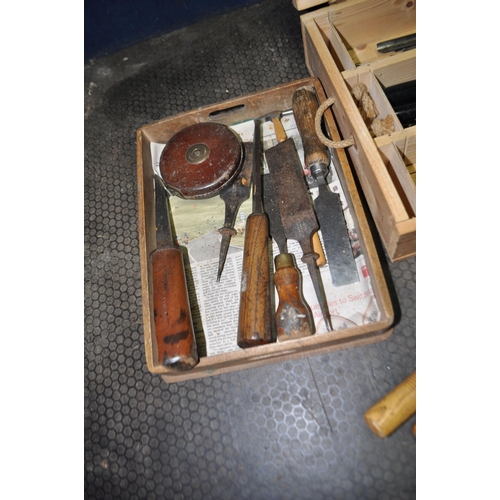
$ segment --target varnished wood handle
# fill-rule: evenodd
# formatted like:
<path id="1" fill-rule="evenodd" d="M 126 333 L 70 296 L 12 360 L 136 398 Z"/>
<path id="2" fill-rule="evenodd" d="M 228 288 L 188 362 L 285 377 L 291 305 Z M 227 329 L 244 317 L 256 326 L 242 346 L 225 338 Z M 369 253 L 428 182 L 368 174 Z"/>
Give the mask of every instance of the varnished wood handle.
<path id="1" fill-rule="evenodd" d="M 388 436 L 410 417 L 416 412 L 416 370 L 408 377 L 368 410 L 364 415 L 365 421 L 373 432 L 378 436 L 383 438 Z"/>
<path id="2" fill-rule="evenodd" d="M 272 120 L 277 141 L 280 143 L 286 140 L 287 136 L 280 119 L 279 117 L 273 117 Z"/>
<path id="3" fill-rule="evenodd" d="M 266 214 L 260 213 L 252 213 L 247 219 L 245 232 L 244 251 L 240 295 L 239 320 L 238 324 L 237 343 L 240 348 L 247 348 L 272 342 L 271 321 L 271 316 L 269 250 L 269 222 Z"/>
<path id="4" fill-rule="evenodd" d="M 281 253 L 275 259 L 276 270 L 274 276 L 274 282 L 279 298 L 279 302 L 275 317 L 278 340 L 282 341 L 305 337 L 313 334 L 313 322 L 309 308 L 302 297 L 299 271 L 295 266 L 292 254 L 286 253 Z"/>
<path id="5" fill-rule="evenodd" d="M 197 365 L 199 361 L 187 287 L 182 253 L 179 247 L 171 246 L 155 250 L 151 255 L 152 267 L 154 318 L 157 348 L 157 362 L 166 367 L 169 371 L 176 372 L 188 370 Z"/>
<path id="6" fill-rule="evenodd" d="M 315 127 L 315 116 L 318 109 L 318 103 L 315 93 L 305 88 L 297 90 L 294 94 L 292 106 L 295 120 L 302 139 L 304 150 L 305 165 L 310 169 L 314 166 L 323 165 L 325 169 L 330 163 L 330 157 L 326 147 L 318 138 Z M 323 171 L 326 175 L 327 170 Z"/>
<path id="7" fill-rule="evenodd" d="M 325 256 L 321 242 L 319 237 L 318 232 L 317 232 L 313 234 L 312 239 L 312 244 L 313 250 L 318 256 L 316 263 L 317 266 L 320 267 L 325 265 L 327 261 Z"/>

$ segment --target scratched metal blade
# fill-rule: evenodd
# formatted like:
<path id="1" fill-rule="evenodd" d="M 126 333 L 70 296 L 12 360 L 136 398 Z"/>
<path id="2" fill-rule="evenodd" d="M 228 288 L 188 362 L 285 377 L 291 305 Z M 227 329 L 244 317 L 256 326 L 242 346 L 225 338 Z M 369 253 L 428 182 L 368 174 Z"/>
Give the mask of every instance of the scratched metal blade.
<path id="1" fill-rule="evenodd" d="M 252 143 L 243 143 L 244 153 L 244 163 L 238 176 L 234 182 L 221 191 L 220 198 L 225 202 L 225 215 L 224 226 L 218 230 L 221 235 L 221 243 L 219 255 L 219 264 L 218 268 L 217 281 L 221 281 L 220 280 L 224 267 L 232 236 L 237 233 L 234 228 L 239 208 L 244 201 L 249 198 L 253 168 L 253 147 Z"/>
<path id="2" fill-rule="evenodd" d="M 287 239 L 291 239 L 309 245 L 311 241 L 312 236 L 319 228 L 313 206 L 311 202 L 305 181 L 302 166 L 294 144 L 293 139 L 289 138 L 265 151 L 266 158 L 285 233 Z"/>
<path id="3" fill-rule="evenodd" d="M 154 178 L 155 190 L 155 204 L 156 226 L 156 231 L 157 249 L 171 246 L 173 243 L 168 204 L 167 192 L 162 181 L 156 173 Z"/>
<path id="4" fill-rule="evenodd" d="M 359 282 L 359 277 L 350 242 L 344 216 L 340 197 L 337 193 L 333 193 L 326 184 L 322 176 L 318 180 L 319 195 L 314 201 L 315 208 L 321 231 L 325 250 L 332 280 L 334 286 L 337 287 Z"/>
<path id="5" fill-rule="evenodd" d="M 263 174 L 263 181 L 264 203 L 264 210 L 267 214 L 269 218 L 270 232 L 271 236 L 277 243 L 280 253 L 287 253 L 287 239 L 283 227 L 281 217 L 276 200 L 271 180 L 270 174 Z"/>

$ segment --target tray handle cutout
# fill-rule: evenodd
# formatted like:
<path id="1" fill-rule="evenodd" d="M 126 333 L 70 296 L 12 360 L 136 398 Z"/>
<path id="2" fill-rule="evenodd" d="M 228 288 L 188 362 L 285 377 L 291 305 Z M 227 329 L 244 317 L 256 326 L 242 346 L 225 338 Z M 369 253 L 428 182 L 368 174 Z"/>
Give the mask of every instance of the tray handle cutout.
<path id="1" fill-rule="evenodd" d="M 233 106 L 213 111 L 208 115 L 210 120 L 219 120 L 228 116 L 236 115 L 246 110 L 246 104 L 238 104 Z"/>

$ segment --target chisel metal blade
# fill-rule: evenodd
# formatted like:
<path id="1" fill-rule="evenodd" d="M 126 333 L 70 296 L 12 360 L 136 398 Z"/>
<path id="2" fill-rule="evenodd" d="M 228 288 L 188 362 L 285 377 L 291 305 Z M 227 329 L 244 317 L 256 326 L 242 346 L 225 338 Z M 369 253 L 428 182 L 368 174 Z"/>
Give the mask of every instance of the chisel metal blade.
<path id="1" fill-rule="evenodd" d="M 356 264 L 354 258 L 343 211 L 340 195 L 331 191 L 325 183 L 318 178 L 319 195 L 314 201 L 314 203 L 322 235 L 329 268 L 333 285 L 338 287 L 358 282 L 359 276 Z"/>
<path id="2" fill-rule="evenodd" d="M 323 238 L 324 245 L 333 285 L 337 287 L 360 281 L 356 264 L 348 234 L 346 223 L 339 194 L 331 192 L 325 180 L 328 174 L 328 167 L 331 162 L 331 157 L 327 148 L 320 141 L 315 130 L 315 118 L 318 108 L 316 96 L 312 91 L 305 88 L 301 88 L 295 92 L 293 99 L 293 112 L 303 144 L 305 165 L 310 171 L 313 178 L 317 181 L 319 193 L 314 203 L 318 220 Z"/>
<path id="3" fill-rule="evenodd" d="M 161 177 L 155 174 L 154 178 L 155 194 L 156 233 L 157 248 L 163 248 L 173 246 L 173 239 L 168 208 L 168 192 Z"/>

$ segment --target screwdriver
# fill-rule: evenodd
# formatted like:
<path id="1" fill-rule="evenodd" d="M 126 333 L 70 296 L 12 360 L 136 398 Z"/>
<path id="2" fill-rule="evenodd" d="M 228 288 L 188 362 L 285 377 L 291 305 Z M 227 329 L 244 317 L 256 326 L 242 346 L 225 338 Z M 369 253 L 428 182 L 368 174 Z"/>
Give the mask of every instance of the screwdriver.
<path id="1" fill-rule="evenodd" d="M 261 174 L 262 160 L 261 125 L 263 119 L 256 119 L 254 125 L 253 154 L 253 166 L 252 181 L 253 185 L 252 202 L 252 212 L 248 217 L 246 222 L 240 296 L 237 343 L 240 348 L 247 348 L 272 342 L 271 321 L 271 309 L 269 251 L 269 226 L 268 219 L 262 208 L 262 178 Z"/>
<path id="2" fill-rule="evenodd" d="M 174 246 L 170 225 L 167 196 L 167 192 L 161 179 L 156 173 L 154 179 L 155 187 L 156 231 L 157 248 L 150 255 L 152 269 L 153 291 L 154 317 L 158 362 L 172 372 L 186 371 L 197 365 L 199 361 L 186 280 L 182 254 L 180 247 Z"/>

